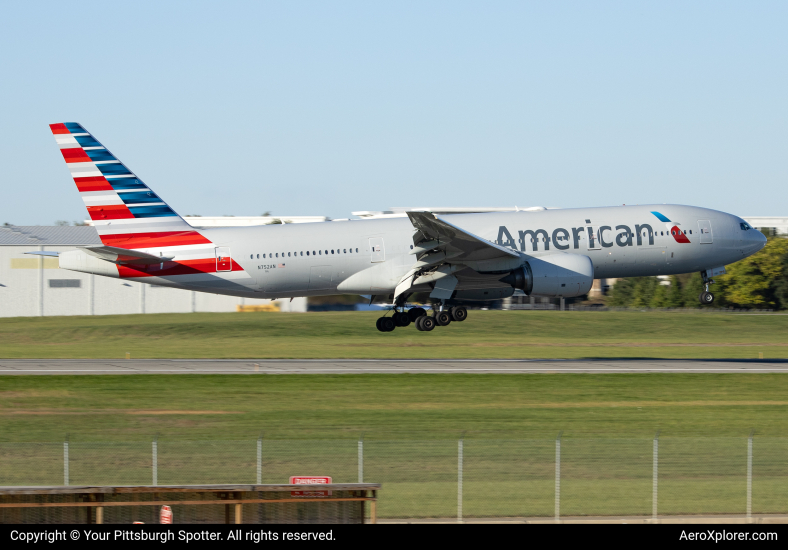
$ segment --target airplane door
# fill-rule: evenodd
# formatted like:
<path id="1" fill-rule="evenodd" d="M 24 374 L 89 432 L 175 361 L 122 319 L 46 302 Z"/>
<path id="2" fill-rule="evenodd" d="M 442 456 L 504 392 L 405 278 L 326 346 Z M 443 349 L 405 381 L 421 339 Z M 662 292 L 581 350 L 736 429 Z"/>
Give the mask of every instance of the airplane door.
<path id="1" fill-rule="evenodd" d="M 230 247 L 215 247 L 216 261 L 216 268 L 217 272 L 225 272 L 232 271 L 232 260 L 230 254 Z"/>
<path id="2" fill-rule="evenodd" d="M 700 244 L 708 244 L 713 243 L 713 235 L 711 225 L 709 220 L 698 220 L 698 224 L 700 233 Z"/>
<path id="3" fill-rule="evenodd" d="M 369 242 L 371 254 L 371 263 L 381 262 L 385 261 L 385 257 L 384 242 L 382 237 L 373 237 L 369 238 Z"/>

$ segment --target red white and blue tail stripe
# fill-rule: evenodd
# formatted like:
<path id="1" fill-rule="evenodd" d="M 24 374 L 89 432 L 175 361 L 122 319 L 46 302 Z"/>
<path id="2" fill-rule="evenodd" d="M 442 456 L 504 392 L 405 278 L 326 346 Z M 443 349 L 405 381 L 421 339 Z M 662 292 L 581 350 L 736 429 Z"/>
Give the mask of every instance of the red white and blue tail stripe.
<path id="1" fill-rule="evenodd" d="M 139 178 L 78 123 L 69 122 L 49 125 L 61 152 L 103 243 L 108 246 L 129 249 L 152 248 L 206 244 L 212 242 L 187 223 Z"/>

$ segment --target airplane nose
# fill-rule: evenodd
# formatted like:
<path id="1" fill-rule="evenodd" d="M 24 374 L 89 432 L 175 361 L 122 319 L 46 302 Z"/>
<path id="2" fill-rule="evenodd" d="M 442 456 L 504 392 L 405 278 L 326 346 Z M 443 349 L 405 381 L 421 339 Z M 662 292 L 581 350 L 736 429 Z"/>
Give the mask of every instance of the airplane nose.
<path id="1" fill-rule="evenodd" d="M 765 235 L 759 231 L 757 232 L 758 240 L 759 242 L 765 244 L 767 241 L 767 239 Z"/>

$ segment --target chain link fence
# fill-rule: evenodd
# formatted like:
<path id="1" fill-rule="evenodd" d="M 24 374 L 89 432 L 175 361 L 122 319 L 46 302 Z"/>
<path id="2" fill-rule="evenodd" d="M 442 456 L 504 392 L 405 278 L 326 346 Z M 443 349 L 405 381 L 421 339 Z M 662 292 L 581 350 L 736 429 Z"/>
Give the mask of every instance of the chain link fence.
<path id="1" fill-rule="evenodd" d="M 292 476 L 331 476 L 334 483 L 381 482 L 377 515 L 382 519 L 541 517 L 582 516 L 647 516 L 731 514 L 788 514 L 788 438 L 746 437 L 560 438 L 555 439 L 337 440 L 271 440 L 195 441 L 163 440 L 103 443 L 89 442 L 0 443 L 0 486 L 79 485 L 284 484 Z"/>

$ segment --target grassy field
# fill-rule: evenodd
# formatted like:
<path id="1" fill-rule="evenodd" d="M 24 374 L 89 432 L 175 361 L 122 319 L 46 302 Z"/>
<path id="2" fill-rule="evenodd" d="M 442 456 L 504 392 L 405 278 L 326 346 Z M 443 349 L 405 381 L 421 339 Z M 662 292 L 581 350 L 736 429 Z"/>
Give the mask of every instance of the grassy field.
<path id="1" fill-rule="evenodd" d="M 754 512 L 788 513 L 788 374 L 439 375 L 185 375 L 0 377 L 0 485 L 63 483 L 63 441 L 68 432 L 71 484 L 148 484 L 151 478 L 151 440 L 158 435 L 158 483 L 254 483 L 256 468 L 256 439 L 263 433 L 263 483 L 282 483 L 291 475 L 331 475 L 337 483 L 357 481 L 357 440 L 363 435 L 365 480 L 383 483 L 379 512 L 382 517 L 450 517 L 457 512 L 457 440 L 464 435 L 465 516 L 550 516 L 553 510 L 556 434 L 562 430 L 562 508 L 565 515 L 650 514 L 652 437 L 660 429 L 660 509 L 662 514 L 740 513 L 744 511 L 747 435 L 755 428 L 753 504 Z M 501 481 L 509 488 L 504 499 L 499 490 Z"/>
<path id="2" fill-rule="evenodd" d="M 384 483 L 379 511 L 382 517 L 450 517 L 457 512 L 457 438 L 464 437 L 465 515 L 470 516 L 549 516 L 553 510 L 555 435 L 562 430 L 562 508 L 565 514 L 649 514 L 650 510 L 652 435 L 660 429 L 660 509 L 662 513 L 744 513 L 746 437 L 755 428 L 753 511 L 788 513 L 788 374 L 751 374 L 325 375 L 0 376 L 0 484 L 62 484 L 64 439 L 68 433 L 71 484 L 146 484 L 151 478 L 151 440 L 158 435 L 159 483 L 254 483 L 257 439 L 263 432 L 263 483 L 280 483 L 290 475 L 332 475 L 337 482 L 357 481 L 357 440 L 364 434 L 365 480 Z M 77 358 L 167 357 L 246 358 L 484 357 L 573 358 L 583 357 L 722 358 L 782 358 L 788 356 L 788 316 L 687 313 L 473 312 L 468 321 L 424 334 L 410 328 L 383 335 L 374 330 L 374 313 L 276 314 L 216 314 L 0 319 L 0 357 Z M 505 499 L 496 488 L 501 480 L 511 489 Z"/>
<path id="3" fill-rule="evenodd" d="M 91 317 L 12 318 L 0 320 L 0 358 L 124 358 L 127 351 L 135 358 L 635 358 L 757 358 L 761 352 L 765 358 L 788 358 L 788 315 L 644 312 L 472 311 L 467 321 L 437 328 L 432 333 L 420 333 L 412 326 L 389 333 L 379 333 L 373 325 L 378 314 L 354 312 L 295 314 L 261 313 L 164 314 Z"/>
<path id="4" fill-rule="evenodd" d="M 173 440 L 227 439 L 255 440 L 262 430 L 273 439 L 355 439 L 364 431 L 366 439 L 454 439 L 464 432 L 468 438 L 552 438 L 561 429 L 567 437 L 650 437 L 657 429 L 667 436 L 745 436 L 752 427 L 762 436 L 788 436 L 788 374 L 563 374 L 509 375 L 490 374 L 386 375 L 251 375 L 0 376 L 0 441 L 62 441 L 68 432 L 75 441 L 107 441 L 150 440 L 154 435 Z"/>

